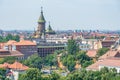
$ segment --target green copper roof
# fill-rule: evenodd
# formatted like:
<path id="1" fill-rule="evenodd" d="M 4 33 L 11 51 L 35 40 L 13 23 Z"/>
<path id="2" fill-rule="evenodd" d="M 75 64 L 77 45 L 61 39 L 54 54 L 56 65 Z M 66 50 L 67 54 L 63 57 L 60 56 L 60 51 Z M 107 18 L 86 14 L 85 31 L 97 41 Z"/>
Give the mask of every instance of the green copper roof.
<path id="1" fill-rule="evenodd" d="M 43 14 L 42 7 L 41 9 L 41 14 L 38 20 L 39 23 L 45 23 L 46 22 Z"/>
<path id="2" fill-rule="evenodd" d="M 47 30 L 49 31 L 53 31 L 51 27 L 50 23 L 49 21 L 49 25 Z"/>
<path id="3" fill-rule="evenodd" d="M 51 27 L 50 23 L 49 21 L 49 25 L 46 31 L 47 32 L 54 32 Z"/>

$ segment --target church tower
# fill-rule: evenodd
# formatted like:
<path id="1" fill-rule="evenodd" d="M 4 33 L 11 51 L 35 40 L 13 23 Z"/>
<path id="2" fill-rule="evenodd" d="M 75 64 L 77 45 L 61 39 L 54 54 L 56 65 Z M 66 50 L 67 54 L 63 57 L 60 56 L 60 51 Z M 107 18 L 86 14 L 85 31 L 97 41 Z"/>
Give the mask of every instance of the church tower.
<path id="1" fill-rule="evenodd" d="M 55 34 L 55 32 L 52 28 L 50 24 L 50 23 L 49 21 L 49 25 L 46 31 L 46 34 L 53 35 Z"/>
<path id="2" fill-rule="evenodd" d="M 34 37 L 36 38 L 40 38 L 45 40 L 45 27 L 46 21 L 44 17 L 42 7 L 41 8 L 41 14 L 38 20 L 38 24 L 37 31 L 35 33 Z"/>

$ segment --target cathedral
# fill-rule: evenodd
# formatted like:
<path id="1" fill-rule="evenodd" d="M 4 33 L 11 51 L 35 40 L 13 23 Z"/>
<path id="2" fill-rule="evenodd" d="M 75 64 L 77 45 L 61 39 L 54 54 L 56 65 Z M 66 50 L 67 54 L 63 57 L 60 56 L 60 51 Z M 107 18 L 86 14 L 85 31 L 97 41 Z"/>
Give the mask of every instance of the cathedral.
<path id="1" fill-rule="evenodd" d="M 44 17 L 42 7 L 41 9 L 41 14 L 38 20 L 38 25 L 37 30 L 34 31 L 33 38 L 40 39 L 41 39 L 45 40 L 46 36 L 46 34 L 51 35 L 55 34 L 55 32 L 51 27 L 50 23 L 49 21 L 49 25 L 47 29 L 46 28 L 46 21 Z"/>

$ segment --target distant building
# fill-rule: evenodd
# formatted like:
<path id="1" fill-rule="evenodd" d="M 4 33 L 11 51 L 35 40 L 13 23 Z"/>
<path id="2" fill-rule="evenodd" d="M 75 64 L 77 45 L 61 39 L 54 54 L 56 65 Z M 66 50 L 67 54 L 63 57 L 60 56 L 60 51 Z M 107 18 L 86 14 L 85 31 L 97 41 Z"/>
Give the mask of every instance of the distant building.
<path id="1" fill-rule="evenodd" d="M 65 49 L 65 45 L 63 44 L 49 43 L 44 43 L 42 44 L 38 44 L 37 47 L 37 51 L 40 56 L 43 57 L 47 56 L 49 54 L 55 53 L 53 52 L 57 50 L 61 50 Z"/>
<path id="2" fill-rule="evenodd" d="M 50 35 L 54 35 L 55 33 L 55 32 L 52 28 L 50 24 L 50 23 L 49 21 L 49 25 L 46 31 L 46 34 Z"/>
<path id="3" fill-rule="evenodd" d="M 44 17 L 42 7 L 41 9 L 41 14 L 38 20 L 38 26 L 36 31 L 34 31 L 33 38 L 33 40 L 37 40 L 38 38 L 40 42 L 41 39 L 44 40 L 46 39 L 46 34 L 52 35 L 56 33 L 55 32 L 52 28 L 49 21 L 49 25 L 47 31 L 46 28 L 46 21 Z M 36 39 L 34 39 L 34 38 L 35 38 Z"/>
<path id="4" fill-rule="evenodd" d="M 24 58 L 24 54 L 23 54 L 20 52 L 16 50 L 12 51 L 1 49 L 0 50 L 0 58 L 10 57 L 13 56 L 11 57 L 15 57 L 19 60 L 22 60 Z"/>
<path id="5" fill-rule="evenodd" d="M 37 29 L 34 33 L 33 38 L 40 38 L 45 39 L 45 25 L 46 21 L 43 15 L 43 12 L 41 7 L 41 14 L 38 20 L 38 25 Z"/>
<path id="6" fill-rule="evenodd" d="M 28 71 L 29 67 L 22 64 L 22 63 L 16 61 L 12 64 L 7 63 L 1 64 L 0 63 L 0 68 L 5 68 L 6 70 L 6 77 L 10 79 L 11 80 L 18 80 L 19 76 L 19 74 L 24 73 L 27 69 Z"/>
<path id="7" fill-rule="evenodd" d="M 120 51 L 115 50 L 111 50 L 107 52 L 107 53 L 100 57 L 98 61 L 91 65 L 86 68 L 88 70 L 93 70 L 94 71 L 99 70 L 104 67 L 107 67 L 108 69 L 115 68 L 117 71 L 117 73 L 120 73 Z"/>
<path id="8" fill-rule="evenodd" d="M 33 42 L 28 40 L 22 40 L 19 42 L 13 41 L 15 40 L 11 40 L 9 41 L 5 44 L 4 49 L 10 51 L 18 51 L 20 52 L 25 56 L 22 58 L 26 58 L 30 56 L 35 53 L 37 53 L 37 47 L 36 43 Z"/>
<path id="9" fill-rule="evenodd" d="M 55 34 L 55 32 L 51 27 L 50 22 L 47 30 L 46 29 L 46 25 L 45 27 L 46 21 L 44 17 L 42 9 L 41 10 L 41 14 L 38 21 L 38 26 L 36 32 L 35 30 L 32 38 L 33 43 L 34 42 L 36 42 L 37 46 L 37 52 L 41 57 L 45 57 L 47 55 L 52 53 L 56 50 L 60 50 L 64 49 L 65 45 L 64 47 L 64 44 L 62 44 L 54 42 L 50 41 L 52 42 L 49 42 L 50 39 L 47 39 L 46 41 L 46 36 L 53 35 Z"/>
<path id="10" fill-rule="evenodd" d="M 117 47 L 120 43 L 120 38 L 116 36 L 108 36 L 110 37 L 106 37 L 101 41 L 102 47 L 113 48 L 117 48 Z"/>

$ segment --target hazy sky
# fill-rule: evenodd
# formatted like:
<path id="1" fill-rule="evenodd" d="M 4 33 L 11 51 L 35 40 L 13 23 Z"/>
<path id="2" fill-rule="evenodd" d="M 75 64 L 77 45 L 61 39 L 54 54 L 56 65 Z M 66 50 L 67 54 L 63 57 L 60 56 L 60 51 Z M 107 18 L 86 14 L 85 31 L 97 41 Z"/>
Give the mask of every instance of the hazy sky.
<path id="1" fill-rule="evenodd" d="M 48 27 L 48 21 L 52 22 L 51 23 L 52 28 L 56 30 L 77 29 L 99 29 L 103 30 L 106 29 L 111 30 L 115 30 L 119 29 L 120 31 L 120 0 L 0 0 L 0 29 L 7 30 L 13 30 L 17 29 L 24 30 L 32 30 L 37 27 L 37 21 L 39 17 L 41 9 L 41 6 L 43 6 L 45 19 L 46 19 L 47 23 L 46 22 L 46 27 Z"/>

